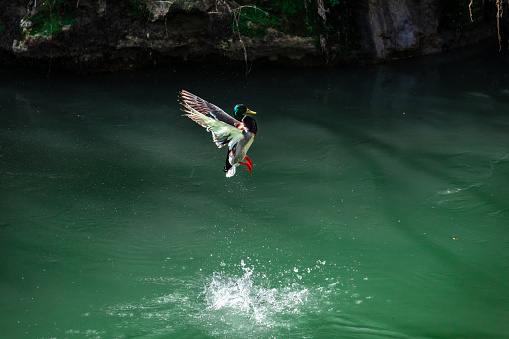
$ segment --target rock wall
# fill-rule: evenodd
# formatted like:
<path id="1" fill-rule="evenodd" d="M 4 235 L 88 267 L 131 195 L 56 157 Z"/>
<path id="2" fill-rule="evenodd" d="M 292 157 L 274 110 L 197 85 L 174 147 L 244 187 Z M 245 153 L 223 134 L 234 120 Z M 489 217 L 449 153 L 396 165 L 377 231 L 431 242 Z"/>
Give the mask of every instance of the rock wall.
<path id="1" fill-rule="evenodd" d="M 58 67 L 78 71 L 95 71 L 125 69 L 188 62 L 233 65 L 273 63 L 302 66 L 376 62 L 425 54 L 475 43 L 495 35 L 493 10 L 494 2 L 477 0 L 473 13 L 474 22 L 470 21 L 469 0 L 347 0 L 247 0 L 234 2 L 229 0 L 70 0 L 0 0 L 0 65 L 26 65 Z"/>
<path id="2" fill-rule="evenodd" d="M 374 0 L 370 0 L 368 13 L 371 31 L 371 36 L 374 47 L 373 51 L 375 58 L 383 60 L 389 57 L 406 54 L 407 55 L 432 52 L 440 50 L 440 45 L 437 39 L 438 18 L 435 13 L 437 13 L 437 3 L 433 0 L 423 0 L 417 3 L 415 2 L 411 3 L 402 1 L 394 1 L 382 2 Z"/>

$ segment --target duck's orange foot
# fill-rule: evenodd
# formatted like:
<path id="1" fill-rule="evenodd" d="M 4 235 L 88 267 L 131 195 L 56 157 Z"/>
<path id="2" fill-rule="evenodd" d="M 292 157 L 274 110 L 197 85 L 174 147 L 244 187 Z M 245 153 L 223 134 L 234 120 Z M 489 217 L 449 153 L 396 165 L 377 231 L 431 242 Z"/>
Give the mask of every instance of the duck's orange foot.
<path id="1" fill-rule="evenodd" d="M 246 166 L 247 169 L 250 173 L 251 171 L 251 167 L 248 163 L 244 162 L 239 162 L 239 164 L 241 164 L 245 166 Z"/>
<path id="2" fill-rule="evenodd" d="M 245 162 L 239 162 L 239 164 L 241 164 L 245 166 L 246 166 L 247 169 L 250 173 L 251 171 L 252 166 L 252 162 L 247 156 L 243 159 L 247 161 Z"/>

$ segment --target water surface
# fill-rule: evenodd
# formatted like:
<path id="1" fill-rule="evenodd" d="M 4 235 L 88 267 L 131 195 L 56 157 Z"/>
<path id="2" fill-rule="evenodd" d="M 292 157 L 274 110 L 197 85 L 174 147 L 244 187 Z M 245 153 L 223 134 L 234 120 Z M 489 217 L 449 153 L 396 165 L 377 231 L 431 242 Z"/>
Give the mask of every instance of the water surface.
<path id="1" fill-rule="evenodd" d="M 0 70 L 0 329 L 4 338 L 272 338 L 509 338 L 509 76 L 506 63 L 497 56 L 448 56 L 351 69 L 254 69 L 247 78 L 242 71 L 200 69 L 156 70 L 94 75 L 74 75 L 25 70 Z M 258 112 L 259 133 L 248 155 L 254 162 L 252 174 L 241 168 L 228 180 L 222 171 L 226 150 L 216 148 L 205 130 L 181 115 L 175 98 L 182 87 L 229 111 L 239 102 Z"/>

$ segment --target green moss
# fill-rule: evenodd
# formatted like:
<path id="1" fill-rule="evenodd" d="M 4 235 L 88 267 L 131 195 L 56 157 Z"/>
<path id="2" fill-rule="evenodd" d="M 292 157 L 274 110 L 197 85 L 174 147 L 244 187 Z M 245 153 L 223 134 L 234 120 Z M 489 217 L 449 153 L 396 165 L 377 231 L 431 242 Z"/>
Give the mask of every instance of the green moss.
<path id="1" fill-rule="evenodd" d="M 147 0 L 120 0 L 120 1 L 126 10 L 128 15 L 134 18 L 145 18 L 149 16 L 150 12 L 148 8 Z"/>
<path id="2" fill-rule="evenodd" d="M 57 32 L 61 31 L 63 27 L 67 25 L 71 25 L 75 23 L 75 19 L 69 14 L 59 15 L 61 14 L 52 15 L 48 16 L 44 13 L 35 15 L 31 20 L 33 25 L 32 28 L 31 35 L 41 34 L 42 35 L 48 36 Z"/>
<path id="3" fill-rule="evenodd" d="M 267 28 L 276 25 L 274 16 L 272 18 L 262 10 L 251 7 L 240 8 L 237 19 L 237 22 L 232 23 L 231 27 L 234 32 L 239 30 L 242 35 L 253 38 L 262 38 L 266 33 Z"/>
<path id="4" fill-rule="evenodd" d="M 319 15 L 316 1 L 274 0 L 265 3 L 264 7 L 257 8 L 249 7 L 243 7 L 239 9 L 237 20 L 232 23 L 232 31 L 239 31 L 242 35 L 252 38 L 263 38 L 267 32 L 268 27 L 289 35 L 314 38 L 317 48 L 321 48 L 320 43 L 321 38 L 325 38 L 328 46 L 333 46 L 338 51 L 347 52 L 358 47 L 359 36 L 358 21 L 354 14 L 359 12 L 359 0 L 324 0 L 324 5 L 328 11 L 326 23 Z"/>
<path id="5" fill-rule="evenodd" d="M 321 19 L 318 18 L 316 3 L 315 1 L 310 2 L 286 0 L 275 0 L 272 5 L 272 10 L 276 13 L 280 13 L 281 30 L 285 33 L 293 35 L 306 36 L 315 36 L 321 32 Z"/>
<path id="6" fill-rule="evenodd" d="M 284 15 L 293 15 L 299 12 L 305 11 L 306 5 L 304 1 L 282 0 L 274 0 L 273 2 L 272 0 L 272 5 L 273 11 L 282 13 Z"/>
<path id="7" fill-rule="evenodd" d="M 32 26 L 30 30 L 30 35 L 34 35 L 41 34 L 39 35 L 49 36 L 57 32 L 61 31 L 64 26 L 74 24 L 76 21 L 71 11 L 67 10 L 65 0 L 47 0 L 38 5 L 36 15 L 26 18 L 32 22 Z M 72 5 L 69 9 L 73 9 Z"/>
<path id="8" fill-rule="evenodd" d="M 75 18 L 76 2 L 67 0 L 39 0 L 33 16 L 27 15 L 26 19 L 32 22 L 29 34 L 32 35 L 41 35 L 48 36 L 61 31 L 64 26 L 74 24 L 76 20 Z M 119 6 L 124 8 L 125 12 L 130 16 L 136 19 L 145 18 L 149 17 L 150 13 L 147 4 L 149 0 L 111 0 L 119 5 Z M 92 0 L 97 5 L 100 1 L 98 0 Z"/>
<path id="9" fill-rule="evenodd" d="M 257 8 L 251 7 L 243 7 L 239 9 L 238 17 L 238 21 L 232 23 L 232 31 L 239 31 L 242 35 L 254 38 L 261 38 L 266 34 L 267 28 L 273 28 L 287 34 L 302 36 L 314 36 L 319 30 L 319 26 L 316 17 L 316 4 L 311 3 L 306 6 L 304 1 L 282 0 L 275 0 L 270 2 L 264 7 Z"/>

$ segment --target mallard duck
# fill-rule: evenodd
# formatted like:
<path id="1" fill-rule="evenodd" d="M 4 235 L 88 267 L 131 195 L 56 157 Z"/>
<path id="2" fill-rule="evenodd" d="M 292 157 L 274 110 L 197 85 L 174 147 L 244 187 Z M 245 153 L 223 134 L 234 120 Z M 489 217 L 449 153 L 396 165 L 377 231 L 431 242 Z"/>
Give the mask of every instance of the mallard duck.
<path id="1" fill-rule="evenodd" d="M 219 148 L 228 145 L 228 150 L 224 170 L 226 173 L 226 177 L 231 177 L 236 173 L 236 168 L 239 164 L 246 166 L 247 170 L 251 173 L 252 162 L 247 155 L 247 152 L 251 146 L 257 133 L 257 125 L 255 119 L 245 114 L 257 114 L 240 103 L 234 107 L 234 118 L 227 114 L 222 109 L 187 91 L 183 90 L 179 94 L 179 101 L 181 110 L 187 114 L 182 115 L 188 117 L 205 128 L 212 133 L 213 140 Z"/>

